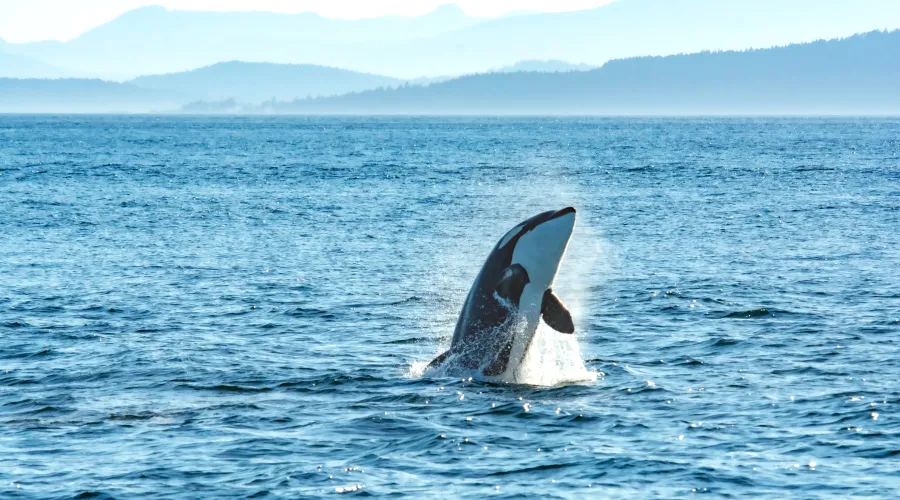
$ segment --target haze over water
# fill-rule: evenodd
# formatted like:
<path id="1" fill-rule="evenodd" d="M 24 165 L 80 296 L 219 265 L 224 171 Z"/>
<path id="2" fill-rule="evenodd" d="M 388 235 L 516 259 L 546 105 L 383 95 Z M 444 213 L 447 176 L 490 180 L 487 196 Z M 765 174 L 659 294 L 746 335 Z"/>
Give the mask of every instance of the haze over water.
<path id="1" fill-rule="evenodd" d="M 900 337 L 900 122 L 892 119 L 527 119 L 55 117 L 3 116 L 0 121 L 0 496 L 6 498 L 299 498 L 328 494 L 438 496 L 672 497 L 704 492 L 718 496 L 892 497 L 900 493 L 900 446 L 898 341 Z M 416 376 L 416 369 L 447 347 L 464 295 L 490 249 L 510 228 L 533 214 L 572 205 L 580 210 L 574 238 L 554 290 L 575 312 L 577 350 L 595 379 L 546 387 L 492 385 Z"/>

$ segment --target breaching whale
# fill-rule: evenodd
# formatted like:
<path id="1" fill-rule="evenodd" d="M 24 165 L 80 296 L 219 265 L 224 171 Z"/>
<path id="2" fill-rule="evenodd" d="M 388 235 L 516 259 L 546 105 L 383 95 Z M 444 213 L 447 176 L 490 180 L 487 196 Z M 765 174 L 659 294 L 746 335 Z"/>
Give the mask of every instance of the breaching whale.
<path id="1" fill-rule="evenodd" d="M 552 291 L 552 286 L 575 226 L 576 208 L 568 207 L 561 210 L 545 212 L 528 219 L 508 232 L 494 247 L 470 289 L 456 325 L 450 349 L 432 361 L 425 370 L 442 366 L 452 375 L 480 370 L 484 380 L 513 381 L 533 339 L 540 320 L 558 332 L 569 334 L 574 333 L 573 320 L 568 310 Z"/>

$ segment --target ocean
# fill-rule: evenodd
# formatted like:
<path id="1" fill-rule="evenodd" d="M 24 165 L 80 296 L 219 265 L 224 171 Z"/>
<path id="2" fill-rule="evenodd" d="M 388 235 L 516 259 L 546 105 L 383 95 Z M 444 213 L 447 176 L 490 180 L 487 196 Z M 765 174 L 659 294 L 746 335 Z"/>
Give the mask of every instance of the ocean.
<path id="1" fill-rule="evenodd" d="M 302 498 L 328 496 L 500 498 L 794 497 L 900 496 L 900 119 L 804 118 L 467 118 L 66 116 L 4 116 L 0 124 L 0 498 Z M 534 214 L 571 205 L 579 209 L 577 226 L 554 289 L 576 318 L 574 337 L 543 329 L 534 349 L 542 360 L 530 385 L 494 384 L 422 374 L 424 365 L 447 348 L 465 295 L 491 248 L 509 229 Z"/>

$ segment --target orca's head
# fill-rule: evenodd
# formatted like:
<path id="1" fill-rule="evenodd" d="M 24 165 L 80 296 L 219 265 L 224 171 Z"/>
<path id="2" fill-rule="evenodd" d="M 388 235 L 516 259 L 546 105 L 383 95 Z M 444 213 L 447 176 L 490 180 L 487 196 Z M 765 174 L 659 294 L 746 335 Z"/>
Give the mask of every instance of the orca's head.
<path id="1" fill-rule="evenodd" d="M 544 212 L 525 221 L 508 232 L 499 242 L 495 250 L 503 255 L 506 266 L 498 280 L 495 290 L 498 296 L 519 309 L 530 323 L 536 323 L 542 312 L 545 313 L 545 321 L 556 329 L 570 334 L 573 327 L 568 313 L 552 293 L 551 288 L 559 268 L 575 226 L 576 210 L 572 206 L 560 210 Z M 567 317 L 561 318 L 563 324 L 553 321 L 557 316 L 548 313 L 548 307 L 552 310 L 557 302 Z"/>
<path id="2" fill-rule="evenodd" d="M 498 242 L 497 249 L 509 256 L 510 260 L 504 276 L 508 278 L 511 273 L 518 273 L 517 279 L 511 282 L 509 290 L 497 290 L 517 305 L 527 295 L 537 294 L 538 306 L 544 292 L 550 288 L 556 275 L 574 229 L 576 218 L 576 208 L 568 207 L 560 210 L 544 212 L 529 219 L 512 229 Z"/>

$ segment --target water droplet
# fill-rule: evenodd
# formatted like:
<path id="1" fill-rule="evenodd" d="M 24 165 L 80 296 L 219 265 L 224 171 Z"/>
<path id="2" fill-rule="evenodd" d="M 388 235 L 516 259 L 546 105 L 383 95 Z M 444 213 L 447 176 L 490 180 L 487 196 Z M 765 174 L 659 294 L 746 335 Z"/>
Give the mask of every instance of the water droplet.
<path id="1" fill-rule="evenodd" d="M 683 435 L 679 435 L 678 438 L 678 440 L 684 440 L 684 436 Z"/>

